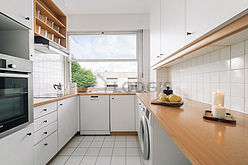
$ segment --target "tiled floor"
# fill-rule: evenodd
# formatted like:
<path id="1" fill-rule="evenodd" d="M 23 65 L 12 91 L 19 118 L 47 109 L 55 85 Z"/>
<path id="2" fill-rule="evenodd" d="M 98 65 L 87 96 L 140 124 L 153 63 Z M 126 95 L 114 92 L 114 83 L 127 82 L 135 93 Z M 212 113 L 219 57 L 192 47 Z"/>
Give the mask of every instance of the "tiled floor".
<path id="1" fill-rule="evenodd" d="M 140 147 L 137 136 L 84 136 L 76 135 L 72 140 L 60 153 L 53 161 L 50 165 L 142 165 L 142 159 L 141 154 Z"/>

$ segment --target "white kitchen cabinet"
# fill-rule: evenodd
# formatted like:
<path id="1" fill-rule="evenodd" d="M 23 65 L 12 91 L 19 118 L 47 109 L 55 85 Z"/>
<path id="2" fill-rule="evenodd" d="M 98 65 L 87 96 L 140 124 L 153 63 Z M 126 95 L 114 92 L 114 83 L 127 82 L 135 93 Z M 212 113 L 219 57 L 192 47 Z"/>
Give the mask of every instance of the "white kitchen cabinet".
<path id="1" fill-rule="evenodd" d="M 150 64 L 151 66 L 156 63 L 160 60 L 160 25 L 160 0 L 153 0 L 151 4 L 152 6 L 151 5 L 150 22 Z"/>
<path id="2" fill-rule="evenodd" d="M 58 101 L 58 150 L 59 150 L 76 134 L 78 125 L 78 103 L 78 96 L 73 96 L 75 97 L 72 97 Z"/>
<path id="3" fill-rule="evenodd" d="M 33 0 L 9 0 L 1 3 L 0 8 L 0 12 L 15 20 L 25 26 L 30 29 L 32 29 L 32 25 L 33 15 L 32 16 L 33 11 L 33 7 L 34 5 Z"/>
<path id="4" fill-rule="evenodd" d="M 171 0 L 161 0 L 161 55 L 161 60 L 167 57 L 171 54 L 184 46 L 185 46 L 185 0 L 179 0 L 175 1 Z"/>
<path id="5" fill-rule="evenodd" d="M 136 131 L 135 122 L 135 120 L 134 95 L 110 95 L 110 114 L 111 122 L 110 120 L 111 126 L 111 131 Z"/>
<path id="6" fill-rule="evenodd" d="M 1 163 L 0 164 L 7 165 L 32 165 L 34 164 L 33 155 L 33 151 L 34 151 L 33 147 L 34 139 L 33 132 L 34 128 L 32 124 L 20 130 L 1 139 L 0 140 L 0 159 Z"/>
<path id="7" fill-rule="evenodd" d="M 186 0 L 186 32 L 189 32 L 193 34 L 187 36 L 186 41 L 186 45 L 209 31 L 236 15 L 242 11 L 248 8 L 248 1 L 246 0 L 217 0 L 219 1 L 213 0 L 202 0 L 198 1 L 194 0 Z"/>

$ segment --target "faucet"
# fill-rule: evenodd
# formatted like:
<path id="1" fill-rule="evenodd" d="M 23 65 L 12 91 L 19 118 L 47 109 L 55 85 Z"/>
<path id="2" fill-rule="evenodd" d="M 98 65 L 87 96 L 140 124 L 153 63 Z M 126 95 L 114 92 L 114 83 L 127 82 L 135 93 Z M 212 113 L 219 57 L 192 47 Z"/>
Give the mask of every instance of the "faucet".
<path id="1" fill-rule="evenodd" d="M 56 87 L 57 85 L 57 89 L 60 90 L 62 89 L 62 87 L 61 83 L 57 84 L 54 84 L 53 86 L 56 91 Z"/>

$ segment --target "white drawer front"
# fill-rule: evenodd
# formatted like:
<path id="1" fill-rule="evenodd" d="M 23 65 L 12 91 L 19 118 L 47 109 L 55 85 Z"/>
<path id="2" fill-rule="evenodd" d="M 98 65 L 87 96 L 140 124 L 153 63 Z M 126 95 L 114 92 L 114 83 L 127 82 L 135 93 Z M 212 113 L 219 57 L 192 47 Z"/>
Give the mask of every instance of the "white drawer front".
<path id="1" fill-rule="evenodd" d="M 45 127 L 46 126 L 47 126 L 53 122 L 57 120 L 57 111 L 56 111 L 54 112 L 53 112 L 49 114 L 34 120 L 34 132 L 38 131 L 40 129 Z"/>
<path id="2" fill-rule="evenodd" d="M 34 147 L 34 164 L 37 165 L 45 165 L 57 152 L 57 131 L 56 131 L 36 145 Z"/>
<path id="3" fill-rule="evenodd" d="M 47 126 L 34 133 L 34 144 L 36 144 L 40 141 L 47 137 L 57 130 L 57 121 L 54 122 Z"/>
<path id="4" fill-rule="evenodd" d="M 57 110 L 57 105 L 56 103 L 58 102 L 53 102 L 51 103 L 50 103 L 43 105 L 35 107 L 34 108 L 34 119 L 36 119 L 40 117 L 50 113 Z"/>

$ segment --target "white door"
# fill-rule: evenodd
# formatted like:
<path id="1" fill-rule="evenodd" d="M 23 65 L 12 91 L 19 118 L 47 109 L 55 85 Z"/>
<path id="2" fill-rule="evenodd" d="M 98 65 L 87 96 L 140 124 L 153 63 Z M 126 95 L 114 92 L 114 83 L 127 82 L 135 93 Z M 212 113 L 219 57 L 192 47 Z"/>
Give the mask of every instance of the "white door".
<path id="1" fill-rule="evenodd" d="M 185 0 L 179 0 L 175 1 L 169 0 L 161 0 L 161 55 L 161 59 L 164 59 L 177 50 L 185 46 Z"/>
<path id="2" fill-rule="evenodd" d="M 74 136 L 77 131 L 78 123 L 78 97 L 76 96 L 70 98 L 58 101 L 58 146 L 60 150 L 73 136 Z"/>
<path id="3" fill-rule="evenodd" d="M 248 1 L 246 0 L 186 0 L 186 32 L 189 32 L 193 34 L 187 36 L 186 40 L 186 44 L 187 44 L 201 36 L 231 18 L 242 11 L 248 8 Z"/>
<path id="4" fill-rule="evenodd" d="M 132 95 L 110 95 L 110 107 L 111 125 L 111 131 L 136 131 L 135 128 L 135 121 L 134 96 Z"/>

